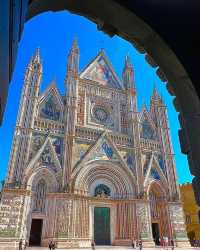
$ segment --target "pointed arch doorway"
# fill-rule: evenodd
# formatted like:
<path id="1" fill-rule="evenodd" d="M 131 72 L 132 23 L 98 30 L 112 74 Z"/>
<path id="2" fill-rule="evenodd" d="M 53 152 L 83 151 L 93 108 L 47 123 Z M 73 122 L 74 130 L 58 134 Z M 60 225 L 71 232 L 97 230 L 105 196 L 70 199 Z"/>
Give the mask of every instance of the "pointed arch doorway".
<path id="1" fill-rule="evenodd" d="M 111 244 L 110 233 L 110 208 L 108 207 L 94 207 L 94 240 L 96 245 L 109 245 Z"/>

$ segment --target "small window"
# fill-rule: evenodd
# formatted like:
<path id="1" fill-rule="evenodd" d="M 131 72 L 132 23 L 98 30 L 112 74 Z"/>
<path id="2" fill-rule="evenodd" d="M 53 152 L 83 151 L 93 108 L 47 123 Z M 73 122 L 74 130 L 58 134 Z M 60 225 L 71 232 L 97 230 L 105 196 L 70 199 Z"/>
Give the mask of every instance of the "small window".
<path id="1" fill-rule="evenodd" d="M 199 225 L 200 223 L 200 211 L 199 209 L 198 213 Z"/>
<path id="2" fill-rule="evenodd" d="M 186 219 L 185 217 L 186 221 L 186 224 L 191 224 L 191 216 L 190 215 L 186 215 Z"/>

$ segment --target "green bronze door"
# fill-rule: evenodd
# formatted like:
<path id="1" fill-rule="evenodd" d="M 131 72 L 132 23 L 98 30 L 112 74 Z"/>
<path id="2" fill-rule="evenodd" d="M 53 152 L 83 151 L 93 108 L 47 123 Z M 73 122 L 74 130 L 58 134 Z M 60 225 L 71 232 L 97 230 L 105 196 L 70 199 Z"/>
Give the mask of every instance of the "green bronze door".
<path id="1" fill-rule="evenodd" d="M 110 208 L 104 207 L 95 207 L 94 210 L 94 240 L 96 245 L 110 245 Z"/>

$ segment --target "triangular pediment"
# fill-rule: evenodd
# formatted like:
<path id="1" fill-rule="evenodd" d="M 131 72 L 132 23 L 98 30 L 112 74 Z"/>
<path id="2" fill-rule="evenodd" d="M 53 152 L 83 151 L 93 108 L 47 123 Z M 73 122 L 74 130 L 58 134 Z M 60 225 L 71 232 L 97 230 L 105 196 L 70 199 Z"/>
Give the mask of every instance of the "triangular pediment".
<path id="1" fill-rule="evenodd" d="M 125 167 L 126 165 L 126 164 L 121 156 L 118 151 L 116 147 L 112 141 L 107 133 L 108 132 L 104 132 L 92 147 L 90 147 L 84 156 L 77 164 L 75 167 L 76 168 L 81 164 L 88 163 L 94 161 L 99 161 L 97 160 L 106 161 L 116 161 L 121 162 Z"/>
<path id="2" fill-rule="evenodd" d="M 144 186 L 147 186 L 149 182 L 153 180 L 162 182 L 163 184 L 167 186 L 167 180 L 164 174 L 163 173 L 162 169 L 161 169 L 157 160 L 154 154 L 153 153 L 149 162 L 149 165 L 147 169 L 145 178 L 144 182 Z"/>
<path id="3" fill-rule="evenodd" d="M 99 138 L 94 145 L 90 148 L 88 150 L 84 156 L 76 165 L 73 170 L 72 176 L 76 177 L 78 173 L 85 167 L 89 166 L 93 166 L 93 164 L 97 164 L 110 165 L 111 163 L 118 168 L 122 168 L 134 181 L 135 183 L 135 178 L 132 172 L 127 165 L 118 151 L 117 148 L 111 139 L 108 133 L 105 131 Z"/>
<path id="4" fill-rule="evenodd" d="M 139 117 L 140 123 L 141 124 L 140 137 L 144 139 L 157 140 L 156 127 L 147 109 L 146 110 L 146 106 L 143 106 L 142 110 Z"/>
<path id="5" fill-rule="evenodd" d="M 33 158 L 31 160 L 26 170 L 27 171 L 38 166 L 45 166 L 50 169 L 56 174 L 60 172 L 61 171 L 61 167 L 60 162 L 58 158 L 53 145 L 52 144 L 50 137 L 47 137 L 44 143 Z"/>
<path id="6" fill-rule="evenodd" d="M 116 88 L 121 89 L 122 87 L 121 82 L 114 70 L 106 55 L 105 56 L 105 52 L 102 50 L 96 57 L 80 74 L 80 78 L 85 79 L 91 80 L 97 82 L 98 84 L 112 88 Z"/>
<path id="7" fill-rule="evenodd" d="M 40 119 L 41 118 L 48 119 L 56 121 L 62 121 L 64 106 L 61 95 L 60 94 L 56 86 L 55 82 L 52 82 L 49 86 L 39 97 L 39 107 L 38 111 Z"/>

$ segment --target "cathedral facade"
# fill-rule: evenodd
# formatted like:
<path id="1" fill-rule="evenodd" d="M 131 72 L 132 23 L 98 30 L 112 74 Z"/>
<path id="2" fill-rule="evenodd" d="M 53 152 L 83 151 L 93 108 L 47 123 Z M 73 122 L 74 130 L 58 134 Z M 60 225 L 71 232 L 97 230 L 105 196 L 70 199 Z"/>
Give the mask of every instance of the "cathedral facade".
<path id="1" fill-rule="evenodd" d="M 152 93 L 149 111 L 144 104 L 142 110 L 138 111 L 137 106 L 134 70 L 129 58 L 126 57 L 121 80 L 117 75 L 103 50 L 79 73 L 79 50 L 77 41 L 74 41 L 68 57 L 65 82 L 66 92 L 64 96 L 60 94 L 54 81 L 50 83 L 49 87 L 41 94 L 40 89 L 42 70 L 42 65 L 38 49 L 27 67 L 10 157 L 8 172 L 1 196 L 0 213 L 0 248 L 7 245 L 15 247 L 20 239 L 28 241 L 30 245 L 47 245 L 50 240 L 56 241 L 58 248 L 67 247 L 89 247 L 93 239 L 97 245 L 130 245 L 133 239 L 142 239 L 144 245 L 149 246 L 159 243 L 159 238 L 167 237 L 176 241 L 177 245 L 187 244 L 188 240 L 186 234 L 183 214 L 176 177 L 175 165 L 167 117 L 167 111 L 163 101 L 155 88 Z"/>

